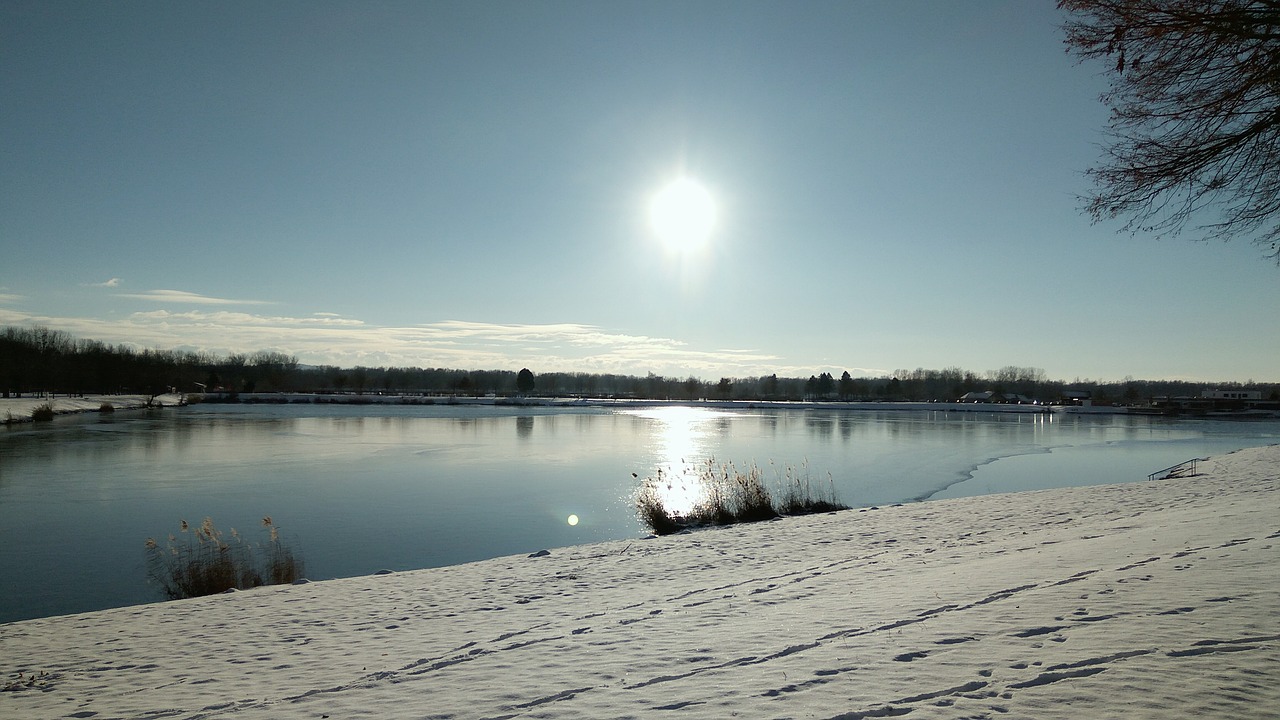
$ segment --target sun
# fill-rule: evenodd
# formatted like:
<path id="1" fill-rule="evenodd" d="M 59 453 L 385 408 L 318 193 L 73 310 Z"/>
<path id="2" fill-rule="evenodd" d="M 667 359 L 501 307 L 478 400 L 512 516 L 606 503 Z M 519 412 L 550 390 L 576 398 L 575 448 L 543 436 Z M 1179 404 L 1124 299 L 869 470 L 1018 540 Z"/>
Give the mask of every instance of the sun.
<path id="1" fill-rule="evenodd" d="M 654 232 L 669 249 L 678 252 L 689 252 L 697 249 L 706 243 L 716 223 L 716 205 L 714 199 L 705 187 L 693 179 L 682 177 L 666 185 L 653 196 L 650 206 L 649 218 Z"/>

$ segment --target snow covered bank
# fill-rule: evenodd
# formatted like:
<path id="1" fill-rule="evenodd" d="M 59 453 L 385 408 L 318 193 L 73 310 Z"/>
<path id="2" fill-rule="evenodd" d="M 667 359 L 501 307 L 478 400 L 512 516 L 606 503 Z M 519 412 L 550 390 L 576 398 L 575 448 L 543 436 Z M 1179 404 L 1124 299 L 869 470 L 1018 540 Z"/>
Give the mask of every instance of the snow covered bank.
<path id="1" fill-rule="evenodd" d="M 47 404 L 52 406 L 54 414 L 63 414 L 99 411 L 104 404 L 110 404 L 114 410 L 145 408 L 149 406 L 176 406 L 185 403 L 183 394 L 166 394 L 153 397 L 149 395 L 88 395 L 72 397 L 63 396 L 51 397 L 38 397 L 29 395 L 19 398 L 0 398 L 0 423 L 30 421 L 36 409 Z"/>
<path id="2" fill-rule="evenodd" d="M 1046 405 L 1023 404 L 897 401 L 770 401 L 698 399 L 688 400 L 570 397 L 484 397 L 381 393 L 240 393 L 233 395 L 222 393 L 207 393 L 202 401 L 214 403 L 233 402 L 249 404 L 339 404 L 362 405 L 454 405 L 555 407 L 578 406 L 620 408 L 643 408 L 675 406 L 740 410 L 761 409 L 809 409 L 875 411 L 934 411 L 1034 414 L 1047 414 L 1058 408 Z M 1098 408 L 1098 412 L 1125 413 L 1128 408 Z"/>
<path id="3" fill-rule="evenodd" d="M 952 718 L 1273 717 L 1280 700 L 1280 446 L 1242 450 L 1201 464 L 1201 475 L 1171 480 L 978 497 L 789 519 L 660 538 L 581 546 L 432 570 L 346 579 L 0 625 L 0 717 L 352 718 L 681 717 Z"/>

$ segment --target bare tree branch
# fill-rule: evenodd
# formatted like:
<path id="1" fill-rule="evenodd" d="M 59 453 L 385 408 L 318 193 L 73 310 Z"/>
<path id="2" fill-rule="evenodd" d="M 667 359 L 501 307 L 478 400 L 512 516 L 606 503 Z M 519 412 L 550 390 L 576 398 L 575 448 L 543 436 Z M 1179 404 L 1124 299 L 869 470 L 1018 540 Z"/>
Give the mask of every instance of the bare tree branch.
<path id="1" fill-rule="evenodd" d="M 1111 85 L 1100 99 L 1112 109 L 1108 129 L 1110 140 L 1103 164 L 1089 171 L 1097 190 L 1083 200 L 1092 219 L 1126 218 L 1125 231 L 1177 236 L 1189 227 L 1203 234 L 1199 239 L 1249 238 L 1280 264 L 1280 0 L 1059 0 L 1059 7 L 1071 14 L 1064 26 L 1068 50 L 1083 60 L 1107 60 Z"/>

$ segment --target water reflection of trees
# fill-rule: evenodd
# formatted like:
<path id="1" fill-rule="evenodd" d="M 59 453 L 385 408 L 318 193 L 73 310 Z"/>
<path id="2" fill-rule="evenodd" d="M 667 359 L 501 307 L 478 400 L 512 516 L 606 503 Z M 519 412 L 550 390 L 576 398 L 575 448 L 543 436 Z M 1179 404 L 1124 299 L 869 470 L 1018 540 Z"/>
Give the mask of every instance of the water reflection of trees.
<path id="1" fill-rule="evenodd" d="M 515 417 L 517 437 L 523 440 L 527 440 L 532 436 L 535 420 L 534 416 L 525 415 Z"/>
<path id="2" fill-rule="evenodd" d="M 761 427 L 773 434 L 786 429 L 797 417 L 802 418 L 802 425 L 809 437 L 826 442 L 834 441 L 838 437 L 842 443 L 868 437 L 888 437 L 901 440 L 916 438 L 986 439 L 1019 436 L 1028 432 L 1041 433 L 1053 426 L 1059 416 L 1046 414 L 946 412 L 942 411 L 888 411 L 876 412 L 795 410 L 796 416 L 782 413 L 761 417 Z"/>
<path id="3" fill-rule="evenodd" d="M 834 417 L 827 415 L 821 416 L 806 416 L 805 421 L 805 428 L 813 435 L 824 440 L 831 440 L 834 434 L 836 423 Z"/>

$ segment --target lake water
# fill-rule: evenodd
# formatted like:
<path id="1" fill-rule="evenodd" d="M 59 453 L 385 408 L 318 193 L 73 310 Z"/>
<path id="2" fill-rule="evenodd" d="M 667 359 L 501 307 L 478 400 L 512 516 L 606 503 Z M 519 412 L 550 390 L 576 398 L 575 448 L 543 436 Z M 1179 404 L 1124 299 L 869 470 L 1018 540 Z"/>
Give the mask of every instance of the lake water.
<path id="1" fill-rule="evenodd" d="M 438 566 L 587 542 L 643 536 L 632 506 L 637 480 L 662 471 L 678 490 L 683 472 L 709 459 L 760 468 L 770 482 L 790 472 L 804 475 L 819 489 L 831 484 L 844 503 L 859 506 L 1049 487 L 1144 480 L 1148 474 L 1191 458 L 1280 442 L 1280 421 L 1173 420 L 1133 416 L 1031 415 L 913 411 L 879 412 L 812 409 L 723 410 L 693 407 L 607 408 L 510 408 L 486 406 L 199 405 L 158 411 L 58 417 L 55 422 L 0 428 L 0 622 L 156 601 L 161 596 L 146 580 L 144 540 L 176 533 L 181 519 L 194 523 L 209 515 L 220 528 L 260 539 L 262 517 L 269 515 L 306 560 L 308 577 L 318 579 Z"/>

